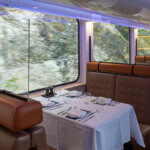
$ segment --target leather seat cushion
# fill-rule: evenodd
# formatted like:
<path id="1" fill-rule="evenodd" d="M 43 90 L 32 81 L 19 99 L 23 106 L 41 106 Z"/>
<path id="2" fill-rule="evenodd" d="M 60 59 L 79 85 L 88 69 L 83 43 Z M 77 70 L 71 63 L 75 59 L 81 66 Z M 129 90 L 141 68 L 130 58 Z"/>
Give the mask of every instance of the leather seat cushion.
<path id="1" fill-rule="evenodd" d="M 102 72 L 113 73 L 120 74 L 124 74 L 131 75 L 132 73 L 132 65 L 126 64 L 119 64 L 105 63 L 100 63 L 99 67 L 100 66 L 99 68 L 101 73 Z"/>
<path id="2" fill-rule="evenodd" d="M 150 61 L 150 56 L 146 56 L 146 61 Z"/>
<path id="3" fill-rule="evenodd" d="M 98 71 L 98 67 L 99 63 L 97 62 L 88 62 L 87 66 L 87 70 L 90 71 L 98 72 L 96 71 Z"/>
<path id="4" fill-rule="evenodd" d="M 115 83 L 115 74 L 100 73 L 92 72 L 87 72 L 86 86 L 86 90 L 92 94 L 94 96 L 101 96 L 105 97 L 112 98 L 114 97 Z"/>
<path id="5" fill-rule="evenodd" d="M 21 131 L 16 133 L 9 130 L 1 126 L 0 127 L 0 149 L 3 150 L 29 150 L 30 148 L 30 135 L 27 133 L 23 131 Z"/>
<path id="6" fill-rule="evenodd" d="M 33 127 L 25 130 L 25 131 L 30 134 L 31 138 L 31 148 L 36 148 L 38 150 L 47 150 L 48 148 L 47 149 L 47 144 L 46 137 L 45 128 L 41 126 L 35 126 Z"/>
<path id="7" fill-rule="evenodd" d="M 5 95 L 5 96 L 1 94 L 0 99 L 0 124 L 14 132 L 20 131 L 26 128 L 28 128 L 41 122 L 43 118 L 42 110 L 42 106 L 41 103 L 36 101 L 32 100 L 28 102 L 23 101 L 16 98 L 10 98 L 10 97 Z"/>
<path id="8" fill-rule="evenodd" d="M 135 73 L 133 74 L 137 76 L 150 77 L 150 66 L 144 65 L 135 65 L 134 68 L 133 72 Z"/>
<path id="9" fill-rule="evenodd" d="M 146 58 L 144 57 L 146 56 L 136 56 L 135 59 L 135 61 L 142 62 L 144 62 Z"/>

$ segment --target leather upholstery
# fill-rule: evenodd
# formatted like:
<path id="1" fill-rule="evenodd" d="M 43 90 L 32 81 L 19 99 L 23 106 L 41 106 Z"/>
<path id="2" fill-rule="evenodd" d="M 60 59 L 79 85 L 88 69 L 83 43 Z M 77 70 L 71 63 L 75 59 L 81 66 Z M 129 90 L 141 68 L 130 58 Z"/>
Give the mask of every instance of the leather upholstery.
<path id="1" fill-rule="evenodd" d="M 46 139 L 45 128 L 41 126 L 35 126 L 29 129 L 24 130 L 29 133 L 31 137 L 31 148 L 37 150 L 47 150 L 48 149 L 47 146 Z"/>
<path id="2" fill-rule="evenodd" d="M 95 96 L 102 96 L 110 98 L 113 98 L 114 97 L 115 81 L 115 75 L 113 74 L 101 73 L 91 72 L 87 72 L 87 77 L 86 81 L 87 85 L 86 84 L 86 89 L 89 93 L 90 91 L 92 95 Z"/>
<path id="3" fill-rule="evenodd" d="M 1 126 L 0 127 L 0 150 L 29 150 L 30 148 L 30 135 L 27 133 L 23 131 L 15 133 Z"/>
<path id="4" fill-rule="evenodd" d="M 133 71 L 134 75 L 139 76 L 150 77 L 150 66 L 142 65 L 135 65 Z"/>
<path id="5" fill-rule="evenodd" d="M 8 99 L 9 96 L 9 99 L 13 99 L 14 101 L 14 99 L 19 100 L 17 99 L 27 102 L 28 100 L 28 98 L 21 95 L 16 94 L 6 90 L 0 90 L 0 96 L 1 98 L 3 94 L 3 99 L 4 99 L 6 95 Z"/>
<path id="6" fill-rule="evenodd" d="M 87 72 L 87 78 L 86 82 L 87 86 L 87 91 L 91 92 L 93 96 L 99 96 L 110 97 L 118 101 L 131 104 L 134 108 L 139 122 L 140 122 L 140 128 L 146 145 L 146 149 L 139 146 L 134 141 L 132 144 L 134 143 L 134 149 L 137 150 L 150 150 L 150 116 L 149 118 L 150 110 L 150 78 L 138 77 L 137 76 L 143 76 L 150 77 L 150 66 L 135 65 L 133 69 L 135 69 L 133 71 L 136 76 L 119 75 L 117 74 L 130 74 L 131 70 L 131 67 L 128 68 L 126 72 L 123 72 L 123 67 L 121 68 L 120 69 L 121 65 L 120 64 L 116 65 L 117 64 L 113 65 L 101 63 L 100 66 L 100 71 L 104 72 L 108 72 L 110 73 L 105 73 Z M 115 74 L 110 74 L 112 73 L 117 73 Z"/>
<path id="7" fill-rule="evenodd" d="M 146 61 L 150 61 L 150 56 L 146 56 Z"/>
<path id="8" fill-rule="evenodd" d="M 148 78 L 134 77 L 130 76 L 118 75 L 116 77 L 116 85 L 115 96 L 115 100 L 130 104 L 135 107 L 134 108 L 139 122 L 150 125 L 150 116 L 149 118 L 150 110 L 150 89 L 149 91 L 150 83 L 150 79 Z"/>
<path id="9" fill-rule="evenodd" d="M 144 57 L 146 56 L 136 56 L 135 59 L 135 61 L 142 62 L 144 62 L 146 58 Z"/>
<path id="10" fill-rule="evenodd" d="M 124 64 L 119 64 L 105 63 L 100 63 L 100 65 L 99 69 L 100 67 L 99 71 L 102 72 L 113 73 L 120 74 L 124 74 L 131 75 L 132 73 L 132 65 Z"/>
<path id="11" fill-rule="evenodd" d="M 22 101 L 15 98 L 10 98 L 9 96 L 5 95 L 5 96 L 1 94 L 0 97 L 0 124 L 9 129 L 10 130 L 15 132 L 20 131 L 26 128 L 32 127 L 32 126 L 37 124 L 41 122 L 43 118 L 42 117 L 42 107 L 41 103 L 36 101 L 32 100 L 28 102 Z"/>
<path id="12" fill-rule="evenodd" d="M 98 72 L 96 71 L 98 71 L 98 67 L 99 63 L 97 62 L 88 62 L 87 66 L 87 70 L 90 71 Z"/>

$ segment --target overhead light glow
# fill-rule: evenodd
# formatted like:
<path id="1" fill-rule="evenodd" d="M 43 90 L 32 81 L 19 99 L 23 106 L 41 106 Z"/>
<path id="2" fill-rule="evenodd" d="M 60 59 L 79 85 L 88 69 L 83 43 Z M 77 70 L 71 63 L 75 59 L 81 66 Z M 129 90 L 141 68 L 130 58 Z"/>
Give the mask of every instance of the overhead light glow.
<path id="1" fill-rule="evenodd" d="M 92 29 L 93 26 L 93 22 L 86 22 L 87 29 Z"/>

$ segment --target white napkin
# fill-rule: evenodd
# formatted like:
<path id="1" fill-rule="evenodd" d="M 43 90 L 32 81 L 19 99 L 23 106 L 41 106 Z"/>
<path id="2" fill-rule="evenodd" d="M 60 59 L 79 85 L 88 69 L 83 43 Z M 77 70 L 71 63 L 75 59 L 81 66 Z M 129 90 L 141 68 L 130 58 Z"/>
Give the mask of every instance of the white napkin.
<path id="1" fill-rule="evenodd" d="M 75 118 L 80 118 L 86 115 L 88 113 L 85 111 L 83 111 L 77 108 L 72 108 L 70 111 L 69 109 L 68 116 Z"/>
<path id="2" fill-rule="evenodd" d="M 81 96 L 82 94 L 82 92 L 78 91 L 71 91 L 65 96 L 72 96 L 70 97 Z"/>
<path id="3" fill-rule="evenodd" d="M 112 100 L 111 98 L 99 97 L 96 99 L 96 102 L 99 104 L 104 104 L 102 105 L 106 104 L 110 104 Z"/>
<path id="4" fill-rule="evenodd" d="M 56 94 L 59 96 L 66 95 L 71 91 L 66 90 L 62 89 L 64 90 L 57 91 Z"/>

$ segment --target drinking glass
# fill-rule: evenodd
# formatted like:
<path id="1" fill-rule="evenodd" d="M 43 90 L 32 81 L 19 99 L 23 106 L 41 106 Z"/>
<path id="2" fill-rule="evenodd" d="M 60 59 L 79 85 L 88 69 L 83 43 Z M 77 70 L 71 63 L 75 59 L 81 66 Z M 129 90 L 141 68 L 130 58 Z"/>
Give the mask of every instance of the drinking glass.
<path id="1" fill-rule="evenodd" d="M 84 103 L 87 105 L 91 103 L 91 94 L 92 93 L 88 92 L 83 93 L 85 94 Z"/>

